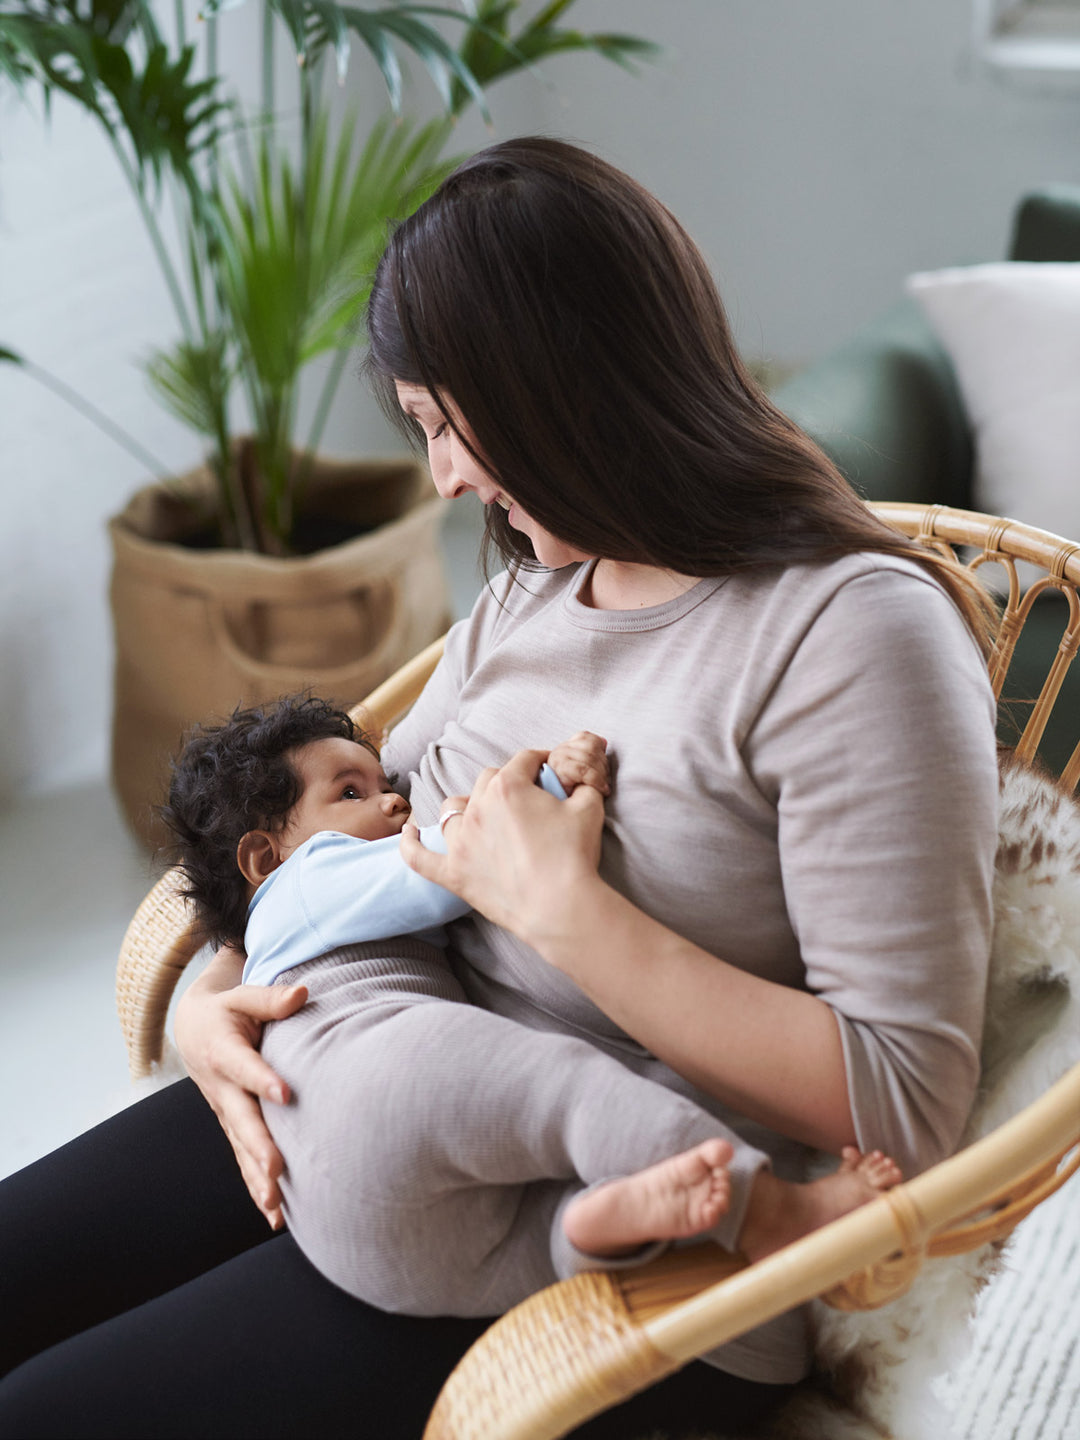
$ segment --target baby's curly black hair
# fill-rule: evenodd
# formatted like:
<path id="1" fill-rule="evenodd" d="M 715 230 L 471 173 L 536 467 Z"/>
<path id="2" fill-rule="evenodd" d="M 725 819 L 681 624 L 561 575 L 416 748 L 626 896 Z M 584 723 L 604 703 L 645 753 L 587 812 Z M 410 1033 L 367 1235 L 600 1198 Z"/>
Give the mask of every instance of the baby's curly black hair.
<path id="1" fill-rule="evenodd" d="M 288 752 L 319 739 L 342 738 L 358 742 L 379 755 L 373 740 L 356 727 L 348 714 L 316 696 L 292 695 L 266 706 L 237 710 L 221 725 L 195 727 L 173 765 L 168 801 L 158 812 L 173 836 L 172 857 L 188 882 L 183 893 L 193 901 L 207 938 L 216 945 L 227 943 L 243 948 L 249 886 L 237 864 L 237 845 L 244 834 L 253 829 L 276 830 L 301 796 L 301 783 L 287 757 Z"/>

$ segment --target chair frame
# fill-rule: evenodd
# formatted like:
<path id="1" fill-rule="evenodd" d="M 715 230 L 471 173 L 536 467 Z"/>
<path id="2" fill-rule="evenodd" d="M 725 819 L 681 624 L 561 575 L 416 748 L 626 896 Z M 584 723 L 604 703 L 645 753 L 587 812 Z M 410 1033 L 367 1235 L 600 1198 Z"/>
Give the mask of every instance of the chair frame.
<path id="1" fill-rule="evenodd" d="M 926 1257 L 957 1253 L 1001 1238 L 1080 1167 L 1080 1069 L 1078 1064 L 1027 1109 L 983 1139 L 880 1198 L 753 1265 L 714 1246 L 679 1251 L 637 1271 L 579 1276 L 535 1295 L 490 1327 L 451 1375 L 432 1413 L 424 1440 L 553 1440 L 698 1356 L 796 1305 L 820 1296 L 843 1308 L 874 1308 L 905 1292 Z M 1015 750 L 1018 758 L 1031 763 L 1080 641 L 1080 544 L 1010 519 L 934 505 L 879 503 L 870 508 L 902 533 L 951 557 L 958 547 L 974 547 L 971 569 L 997 562 L 1009 580 L 989 668 L 995 696 L 999 698 L 1020 633 L 1038 596 L 1051 588 L 1067 597 L 1068 613 L 1060 645 Z M 147 1075 L 161 1058 L 166 1012 L 179 976 L 203 942 L 174 870 L 158 882 L 137 911 L 123 943 L 118 968 L 118 1005 L 133 1076 Z M 378 734 L 391 727 L 412 705 L 443 651 L 438 640 L 376 690 L 353 713 Z M 1071 793 L 1080 781 L 1080 742 L 1062 771 L 1061 782 Z M 1016 563 L 1037 565 L 1044 574 L 1024 590 Z"/>

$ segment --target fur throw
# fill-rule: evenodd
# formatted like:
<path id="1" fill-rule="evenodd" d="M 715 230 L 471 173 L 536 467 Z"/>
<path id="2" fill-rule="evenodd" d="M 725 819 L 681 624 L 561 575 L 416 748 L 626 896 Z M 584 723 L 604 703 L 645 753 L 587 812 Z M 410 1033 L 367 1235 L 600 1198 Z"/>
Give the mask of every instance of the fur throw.
<path id="1" fill-rule="evenodd" d="M 998 851 L 994 887 L 995 923 L 982 1054 L 981 1084 L 962 1144 L 981 1138 L 1037 1098 L 1080 1057 L 1080 804 L 1052 779 L 1008 757 L 1001 768 Z M 800 1389 L 769 1432 L 769 1440 L 948 1440 L 953 1433 L 948 1414 L 932 1392 L 930 1381 L 954 1368 L 969 1348 L 975 1298 L 1000 1265 L 1000 1243 L 964 1255 L 928 1261 L 908 1294 L 877 1311 L 844 1314 L 815 1301 L 812 1310 L 819 1375 Z"/>

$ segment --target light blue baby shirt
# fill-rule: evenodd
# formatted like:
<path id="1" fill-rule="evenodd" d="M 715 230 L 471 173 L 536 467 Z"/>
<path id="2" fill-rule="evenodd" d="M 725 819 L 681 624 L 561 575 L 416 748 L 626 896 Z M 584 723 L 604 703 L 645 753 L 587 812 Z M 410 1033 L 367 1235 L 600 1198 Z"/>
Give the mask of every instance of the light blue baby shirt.
<path id="1" fill-rule="evenodd" d="M 287 970 L 344 946 L 412 934 L 439 947 L 447 944 L 444 925 L 467 914 L 471 908 L 456 895 L 412 871 L 400 857 L 400 835 L 369 841 L 327 830 L 310 837 L 260 885 L 250 903 L 245 934 L 246 959 L 242 982 L 267 986 Z M 445 854 L 448 846 L 438 824 L 421 828 L 420 838 L 426 849 Z M 538 782 L 558 799 L 566 799 L 566 792 L 548 765 L 543 766 Z"/>

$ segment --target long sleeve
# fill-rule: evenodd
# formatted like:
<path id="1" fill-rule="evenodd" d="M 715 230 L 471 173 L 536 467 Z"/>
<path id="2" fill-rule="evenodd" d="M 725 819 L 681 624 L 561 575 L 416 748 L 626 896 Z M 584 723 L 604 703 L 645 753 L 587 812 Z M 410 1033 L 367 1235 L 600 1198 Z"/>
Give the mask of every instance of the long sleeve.
<path id="1" fill-rule="evenodd" d="M 993 705 L 983 665 L 952 604 L 937 587 L 881 570 L 852 579 L 836 591 L 798 645 L 746 745 L 755 777 L 775 799 L 784 896 L 810 989 L 833 1007 L 841 1033 L 859 1145 L 886 1149 L 912 1175 L 953 1150 L 976 1087 L 991 926 L 991 889 L 997 802 L 992 719 Z"/>

